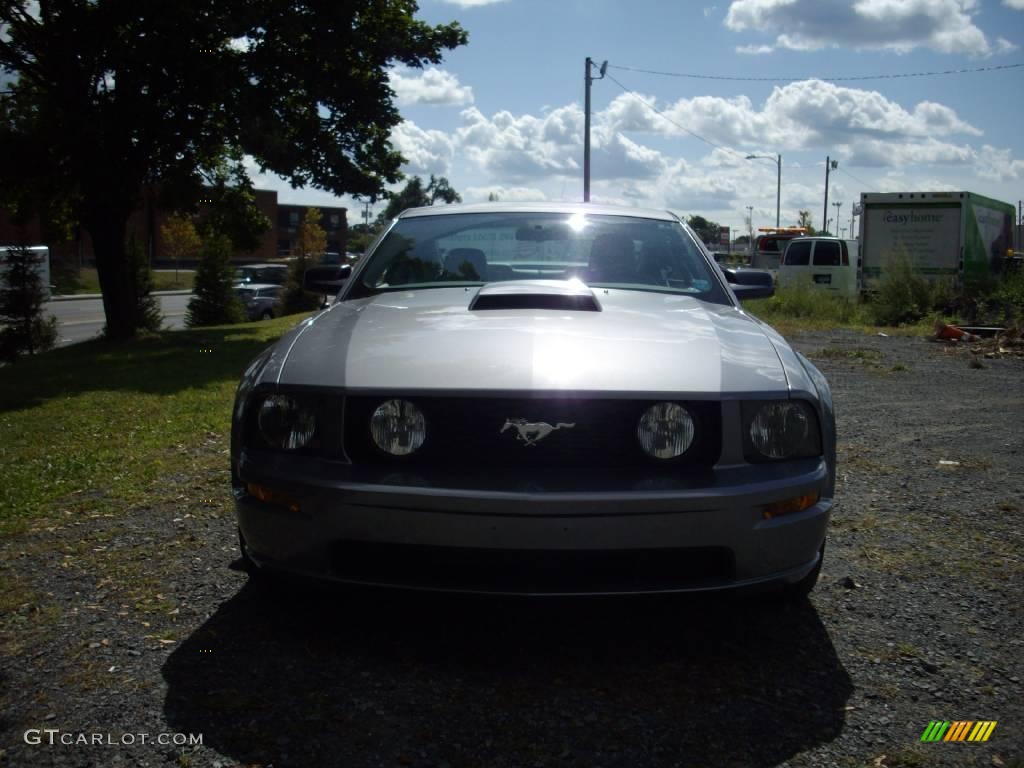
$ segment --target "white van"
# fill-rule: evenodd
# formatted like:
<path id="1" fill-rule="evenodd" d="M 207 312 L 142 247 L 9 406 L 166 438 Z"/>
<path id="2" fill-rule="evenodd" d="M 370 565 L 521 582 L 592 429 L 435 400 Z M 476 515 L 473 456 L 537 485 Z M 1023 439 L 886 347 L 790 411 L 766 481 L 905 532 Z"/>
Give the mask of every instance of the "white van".
<path id="1" fill-rule="evenodd" d="M 858 291 L 858 277 L 860 262 L 857 240 L 846 240 L 833 237 L 817 237 L 813 236 L 794 239 L 789 241 L 784 252 L 778 275 L 779 287 L 784 288 L 803 280 L 819 288 L 850 299 L 856 298 Z"/>
<path id="2" fill-rule="evenodd" d="M 49 300 L 51 293 L 50 254 L 47 246 L 31 246 L 27 248 L 35 257 L 37 271 L 40 276 L 46 299 Z M 6 280 L 7 264 L 7 255 L 11 250 L 16 250 L 18 246 L 0 246 L 0 280 Z"/>

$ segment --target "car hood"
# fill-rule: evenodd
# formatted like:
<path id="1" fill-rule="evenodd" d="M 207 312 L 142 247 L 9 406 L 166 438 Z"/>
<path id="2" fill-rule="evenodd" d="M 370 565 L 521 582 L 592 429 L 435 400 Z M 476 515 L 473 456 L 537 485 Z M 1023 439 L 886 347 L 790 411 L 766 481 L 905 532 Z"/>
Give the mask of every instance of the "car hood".
<path id="1" fill-rule="evenodd" d="M 567 391 L 638 395 L 644 393 L 718 397 L 731 394 L 774 394 L 787 392 L 786 372 L 777 351 L 762 325 L 737 308 L 703 302 L 689 296 L 630 290 L 594 289 L 602 311 L 544 310 L 472 310 L 468 307 L 479 289 L 456 287 L 383 293 L 369 298 L 338 303 L 281 341 L 289 347 L 281 364 L 267 371 L 282 385 L 322 386 L 361 390 L 416 391 Z"/>

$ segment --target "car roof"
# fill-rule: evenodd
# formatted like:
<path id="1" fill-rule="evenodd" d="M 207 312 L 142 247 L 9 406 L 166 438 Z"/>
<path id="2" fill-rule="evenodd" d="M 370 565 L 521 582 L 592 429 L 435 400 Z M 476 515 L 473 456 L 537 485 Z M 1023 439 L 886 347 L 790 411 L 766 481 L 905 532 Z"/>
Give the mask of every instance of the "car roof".
<path id="1" fill-rule="evenodd" d="M 283 288 L 281 285 L 274 284 L 252 283 L 238 283 L 233 287 L 237 290 L 257 290 L 270 288 L 277 289 Z"/>
<path id="2" fill-rule="evenodd" d="M 234 268 L 239 269 L 266 268 L 276 268 L 287 269 L 289 265 L 270 263 L 254 263 L 250 264 L 238 265 Z"/>
<path id="3" fill-rule="evenodd" d="M 668 221 L 680 221 L 676 215 L 666 210 L 652 209 L 624 206 L 589 203 L 549 202 L 532 202 L 510 203 L 489 203 L 461 204 L 430 206 L 407 209 L 400 214 L 398 218 L 461 214 L 504 213 L 563 213 L 567 214 L 582 213 L 598 215 L 625 216 Z"/>

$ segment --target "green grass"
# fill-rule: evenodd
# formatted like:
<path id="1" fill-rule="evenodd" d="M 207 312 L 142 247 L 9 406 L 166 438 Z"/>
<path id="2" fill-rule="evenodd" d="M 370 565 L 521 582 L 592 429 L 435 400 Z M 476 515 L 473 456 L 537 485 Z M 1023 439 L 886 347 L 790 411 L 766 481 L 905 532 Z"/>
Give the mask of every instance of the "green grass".
<path id="1" fill-rule="evenodd" d="M 775 295 L 766 299 L 749 300 L 742 303 L 744 309 L 775 328 L 785 336 L 804 331 L 826 331 L 838 328 L 846 328 L 868 333 L 876 333 L 881 330 L 891 335 L 918 335 L 932 332 L 933 321 L 929 319 L 895 327 L 878 325 L 875 321 L 876 314 L 871 305 L 839 297 L 815 287 L 808 283 L 800 283 L 781 289 L 777 289 Z"/>
<path id="2" fill-rule="evenodd" d="M 192 290 L 195 272 L 191 270 L 180 270 L 176 278 L 175 273 L 162 271 L 153 273 L 154 286 L 153 290 L 157 291 L 172 290 Z M 73 286 L 64 286 L 66 294 L 97 294 L 101 292 L 97 272 L 95 268 L 82 268 L 78 273 L 77 278 L 73 278 Z"/>
<path id="3" fill-rule="evenodd" d="M 4 466 L 4 483 L 0 485 L 0 534 L 21 531 L 35 521 L 106 512 L 116 513 L 129 506 L 201 501 L 219 488 L 224 497 L 231 404 L 235 388 L 248 361 L 302 318 L 293 316 L 266 322 L 162 333 L 129 342 L 93 341 L 59 349 L 0 368 L 0 466 Z"/>

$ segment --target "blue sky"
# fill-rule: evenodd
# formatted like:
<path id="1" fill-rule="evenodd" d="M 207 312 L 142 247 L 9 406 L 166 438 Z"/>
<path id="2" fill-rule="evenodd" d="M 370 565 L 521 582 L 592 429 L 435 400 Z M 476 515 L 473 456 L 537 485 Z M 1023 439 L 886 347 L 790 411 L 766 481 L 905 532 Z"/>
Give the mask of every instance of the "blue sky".
<path id="1" fill-rule="evenodd" d="M 405 121 L 392 136 L 409 161 L 406 173 L 445 175 L 469 203 L 495 192 L 504 200 L 581 200 L 582 191 L 583 68 L 586 55 L 609 63 L 609 78 L 593 83 L 592 200 L 671 209 L 683 215 L 699 214 L 740 230 L 751 205 L 755 227 L 775 223 L 776 163 L 743 159 L 746 154 L 782 155 L 782 223 L 793 224 L 800 209 L 810 209 L 815 226 L 821 226 L 826 155 L 840 162 L 831 179 L 830 202 L 839 201 L 841 225 L 849 227 L 850 205 L 862 191 L 911 191 L 965 189 L 1016 203 L 1024 194 L 1024 67 L 950 76 L 831 81 L 841 78 L 1024 64 L 1024 0 L 735 0 L 731 2 L 669 2 L 654 0 L 421 0 L 420 18 L 435 24 L 457 19 L 469 33 L 469 45 L 450 53 L 439 67 L 392 72 L 392 83 Z M 279 188 L 282 201 L 348 205 L 350 224 L 359 220 L 359 204 L 261 177 L 257 186 Z M 722 80 L 659 76 L 634 69 L 742 78 L 780 78 L 776 81 Z"/>

